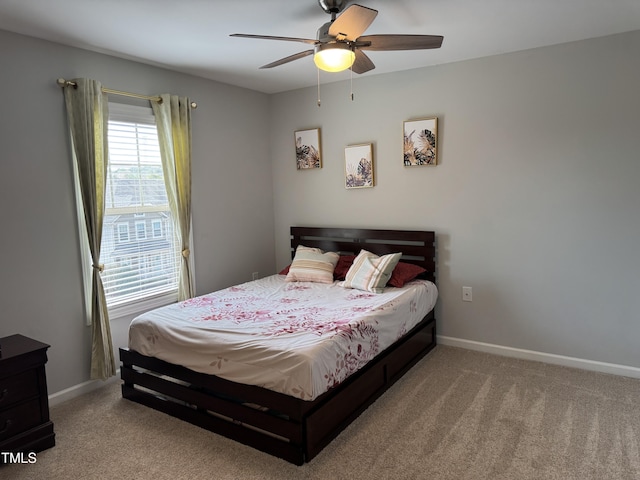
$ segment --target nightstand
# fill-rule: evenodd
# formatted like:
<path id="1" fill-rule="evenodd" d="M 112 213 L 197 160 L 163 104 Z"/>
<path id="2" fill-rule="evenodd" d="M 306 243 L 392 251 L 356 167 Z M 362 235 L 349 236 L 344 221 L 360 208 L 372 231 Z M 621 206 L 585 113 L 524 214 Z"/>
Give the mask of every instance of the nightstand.
<path id="1" fill-rule="evenodd" d="M 0 339 L 0 452 L 36 452 L 55 446 L 55 435 L 49 413 L 45 367 L 48 345 L 21 335 L 12 335 Z"/>

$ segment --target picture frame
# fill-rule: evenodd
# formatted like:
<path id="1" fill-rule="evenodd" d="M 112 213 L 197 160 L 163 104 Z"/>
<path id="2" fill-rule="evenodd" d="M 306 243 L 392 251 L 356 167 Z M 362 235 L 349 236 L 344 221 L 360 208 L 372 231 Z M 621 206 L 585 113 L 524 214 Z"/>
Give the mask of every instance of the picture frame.
<path id="1" fill-rule="evenodd" d="M 375 184 L 374 169 L 373 150 L 371 142 L 366 144 L 352 145 L 345 147 L 345 186 L 348 189 L 365 188 L 373 187 Z"/>
<path id="2" fill-rule="evenodd" d="M 318 169 L 322 167 L 322 161 L 320 139 L 320 128 L 312 128 L 314 129 L 298 130 L 294 132 L 296 159 L 296 166 L 298 170 Z"/>
<path id="3" fill-rule="evenodd" d="M 437 166 L 438 156 L 437 117 L 429 117 L 425 118 L 405 121 L 403 125 L 403 160 L 405 166 Z"/>

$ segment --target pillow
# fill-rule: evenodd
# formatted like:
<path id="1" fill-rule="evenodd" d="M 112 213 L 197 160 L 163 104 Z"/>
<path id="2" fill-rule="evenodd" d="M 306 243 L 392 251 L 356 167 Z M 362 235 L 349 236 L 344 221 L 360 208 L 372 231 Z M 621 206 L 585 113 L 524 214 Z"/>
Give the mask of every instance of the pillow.
<path id="1" fill-rule="evenodd" d="M 382 293 L 393 271 L 400 259 L 403 253 L 395 253 L 382 256 L 381 257 L 365 250 L 361 250 L 346 274 L 345 280 L 341 285 L 346 288 L 351 288 L 368 291 L 375 293 Z"/>
<path id="2" fill-rule="evenodd" d="M 290 265 L 287 266 L 279 272 L 279 275 L 287 275 L 289 271 L 290 267 Z"/>
<path id="3" fill-rule="evenodd" d="M 340 255 L 338 262 L 334 271 L 334 278 L 337 280 L 344 280 L 348 271 L 356 257 L 355 255 Z"/>
<path id="4" fill-rule="evenodd" d="M 356 256 L 354 255 L 340 255 L 337 263 L 333 273 L 334 280 L 344 280 L 347 272 L 352 264 Z M 290 265 L 288 265 L 279 272 L 279 275 L 287 275 L 289 271 Z"/>
<path id="5" fill-rule="evenodd" d="M 324 252 L 317 248 L 312 248 L 299 245 L 296 250 L 294 258 L 289 268 L 285 281 L 290 282 L 303 281 L 321 283 L 334 283 L 333 272 L 338 261 L 339 255 L 334 252 Z"/>
<path id="6" fill-rule="evenodd" d="M 412 280 L 427 270 L 417 265 L 404 262 L 399 262 L 393 271 L 391 277 L 388 282 L 388 285 L 400 288 L 406 283 Z"/>

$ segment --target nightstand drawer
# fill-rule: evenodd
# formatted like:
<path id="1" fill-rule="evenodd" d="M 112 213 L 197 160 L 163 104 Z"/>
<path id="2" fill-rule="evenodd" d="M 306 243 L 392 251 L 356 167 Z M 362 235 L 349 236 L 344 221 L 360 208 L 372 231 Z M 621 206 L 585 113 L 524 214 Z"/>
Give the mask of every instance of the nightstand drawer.
<path id="1" fill-rule="evenodd" d="M 32 369 L 6 378 L 0 379 L 0 412 L 25 399 L 37 396 L 39 394 L 38 387 L 37 375 L 36 371 Z"/>
<path id="2" fill-rule="evenodd" d="M 0 441 L 4 440 L 36 426 L 42 422 L 39 398 L 30 401 L 2 411 L 0 414 Z"/>
<path id="3" fill-rule="evenodd" d="M 0 338 L 0 452 L 40 451 L 55 445 L 55 435 L 49 413 L 45 367 L 49 345 L 19 334 Z"/>

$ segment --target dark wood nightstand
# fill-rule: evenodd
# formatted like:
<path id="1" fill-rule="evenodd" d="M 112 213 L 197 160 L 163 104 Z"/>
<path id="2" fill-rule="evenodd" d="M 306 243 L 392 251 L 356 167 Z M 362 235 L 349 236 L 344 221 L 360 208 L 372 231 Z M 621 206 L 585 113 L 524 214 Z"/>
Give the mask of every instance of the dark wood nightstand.
<path id="1" fill-rule="evenodd" d="M 49 413 L 45 367 L 48 345 L 21 335 L 12 335 L 0 339 L 0 452 L 36 452 L 55 446 L 54 426 L 49 417 Z"/>

